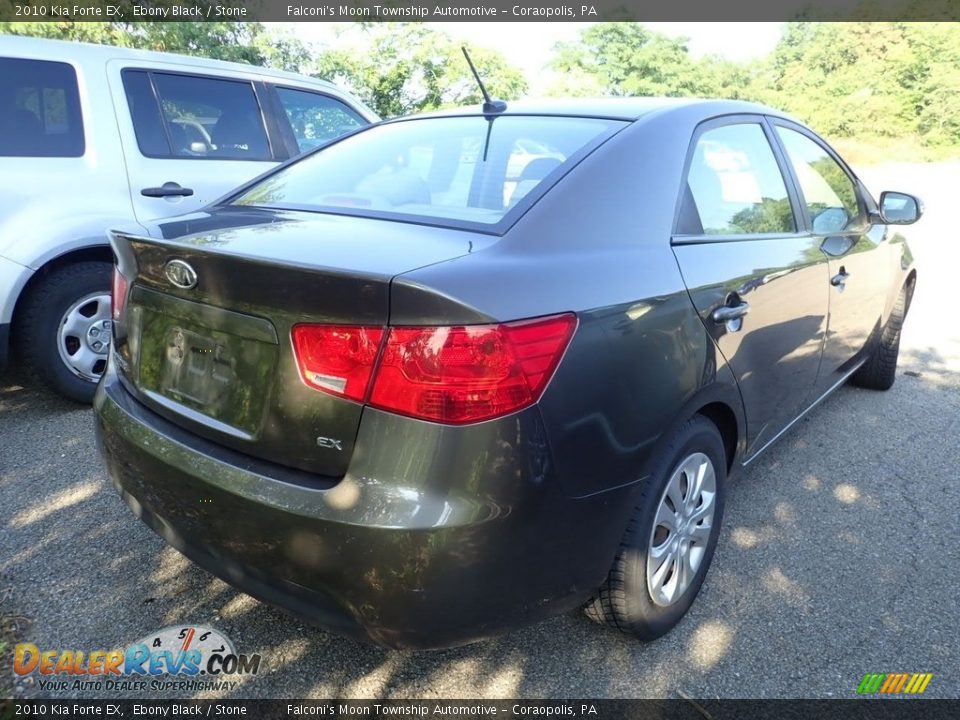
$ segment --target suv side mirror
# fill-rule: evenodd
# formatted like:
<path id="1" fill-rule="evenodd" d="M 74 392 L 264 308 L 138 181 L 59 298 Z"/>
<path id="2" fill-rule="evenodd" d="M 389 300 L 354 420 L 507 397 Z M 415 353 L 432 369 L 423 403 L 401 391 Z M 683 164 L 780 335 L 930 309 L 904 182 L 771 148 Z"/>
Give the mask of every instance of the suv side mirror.
<path id="1" fill-rule="evenodd" d="M 881 194 L 879 205 L 879 210 L 881 218 L 885 224 L 904 225 L 915 223 L 923 215 L 923 203 L 916 197 L 905 193 L 890 191 L 886 191 Z"/>

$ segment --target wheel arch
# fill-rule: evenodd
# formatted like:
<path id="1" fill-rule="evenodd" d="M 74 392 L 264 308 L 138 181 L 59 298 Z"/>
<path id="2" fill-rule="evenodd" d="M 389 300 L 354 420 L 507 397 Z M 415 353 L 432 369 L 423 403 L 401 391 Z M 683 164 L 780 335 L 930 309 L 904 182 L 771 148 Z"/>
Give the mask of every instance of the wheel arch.
<path id="1" fill-rule="evenodd" d="M 697 415 L 703 415 L 716 426 L 723 442 L 726 455 L 728 476 L 734 473 L 739 466 L 746 446 L 746 420 L 738 387 L 731 371 L 725 365 L 718 371 L 729 374 L 729 381 L 718 380 L 702 387 L 691 396 L 680 408 L 669 425 L 665 427 L 648 458 L 644 476 L 649 476 L 653 470 L 653 466 L 665 448 L 684 423 Z"/>
<path id="2" fill-rule="evenodd" d="M 15 342 L 16 331 L 18 320 L 18 313 L 22 308 L 22 300 L 26 297 L 53 271 L 63 267 L 86 261 L 95 261 L 109 263 L 113 263 L 113 255 L 110 246 L 106 244 L 94 244 L 72 249 L 47 260 L 38 268 L 30 276 L 12 301 L 13 307 L 11 315 L 11 343 Z"/>
<path id="3" fill-rule="evenodd" d="M 737 416 L 733 409 L 723 401 L 712 401 L 700 408 L 696 413 L 709 419 L 717 428 L 722 438 L 726 455 L 728 476 L 732 471 L 739 451 L 739 442 L 743 436 Z"/>
<path id="4" fill-rule="evenodd" d="M 901 291 L 905 290 L 907 294 L 906 297 L 906 305 L 905 310 L 909 311 L 916 285 L 917 276 L 917 272 L 915 268 L 911 268 L 904 281 L 902 286 Z"/>

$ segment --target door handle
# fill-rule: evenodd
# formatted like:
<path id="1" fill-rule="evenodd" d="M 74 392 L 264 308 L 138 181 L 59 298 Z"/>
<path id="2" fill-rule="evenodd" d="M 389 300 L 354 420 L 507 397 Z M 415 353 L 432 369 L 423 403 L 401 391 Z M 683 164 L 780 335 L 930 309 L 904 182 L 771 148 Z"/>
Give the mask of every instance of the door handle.
<path id="1" fill-rule="evenodd" d="M 723 306 L 714 310 L 711 316 L 712 320 L 717 323 L 726 323 L 741 318 L 749 312 L 749 304 L 742 300 L 739 304 L 732 306 Z"/>
<path id="2" fill-rule="evenodd" d="M 844 268 L 841 268 L 839 273 L 832 277 L 830 282 L 832 286 L 837 287 L 843 287 L 845 283 L 851 275 L 846 272 Z"/>
<path id="3" fill-rule="evenodd" d="M 188 197 L 194 194 L 193 189 L 183 187 L 174 182 L 167 182 L 159 187 L 149 187 L 141 190 L 141 195 L 147 197 L 159 198 L 164 197 Z"/>

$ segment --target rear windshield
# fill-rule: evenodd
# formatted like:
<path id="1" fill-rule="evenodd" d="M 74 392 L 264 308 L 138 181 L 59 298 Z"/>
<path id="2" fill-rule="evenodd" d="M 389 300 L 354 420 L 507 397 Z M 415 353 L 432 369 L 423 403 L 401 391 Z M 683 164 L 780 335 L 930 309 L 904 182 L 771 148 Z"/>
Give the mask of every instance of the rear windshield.
<path id="1" fill-rule="evenodd" d="M 528 116 L 502 116 L 489 119 L 482 117 L 438 117 L 384 124 L 349 137 L 272 174 L 234 198 L 233 204 L 298 209 L 393 218 L 441 225 L 494 226 L 512 210 L 528 206 L 574 163 L 625 123 L 606 119 Z"/>

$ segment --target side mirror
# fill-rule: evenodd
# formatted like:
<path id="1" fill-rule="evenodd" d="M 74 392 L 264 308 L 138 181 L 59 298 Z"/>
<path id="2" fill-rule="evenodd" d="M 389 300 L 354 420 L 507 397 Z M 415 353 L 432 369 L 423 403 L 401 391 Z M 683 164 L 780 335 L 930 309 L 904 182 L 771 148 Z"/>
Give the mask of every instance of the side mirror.
<path id="1" fill-rule="evenodd" d="M 906 225 L 914 223 L 923 215 L 923 203 L 916 197 L 905 193 L 886 191 L 881 194 L 879 205 L 880 216 L 884 223 L 895 225 Z"/>

